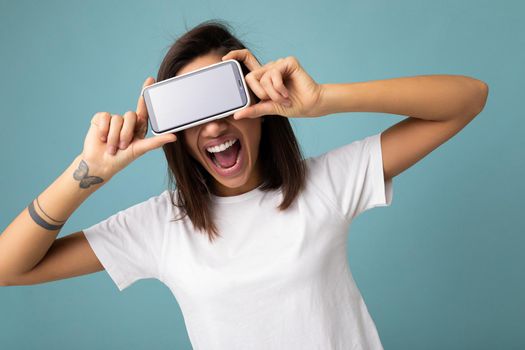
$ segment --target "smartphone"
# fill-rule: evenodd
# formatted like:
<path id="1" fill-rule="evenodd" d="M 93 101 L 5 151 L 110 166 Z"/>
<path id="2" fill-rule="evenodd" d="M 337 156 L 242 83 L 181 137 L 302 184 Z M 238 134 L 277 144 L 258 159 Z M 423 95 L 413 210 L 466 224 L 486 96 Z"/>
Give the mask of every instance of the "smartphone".
<path id="1" fill-rule="evenodd" d="M 156 135 L 175 132 L 230 115 L 239 110 L 246 108 L 250 103 L 249 91 L 244 78 L 240 64 L 237 60 L 232 59 L 220 62 L 155 83 L 144 88 L 141 93 L 146 104 L 152 133 Z"/>

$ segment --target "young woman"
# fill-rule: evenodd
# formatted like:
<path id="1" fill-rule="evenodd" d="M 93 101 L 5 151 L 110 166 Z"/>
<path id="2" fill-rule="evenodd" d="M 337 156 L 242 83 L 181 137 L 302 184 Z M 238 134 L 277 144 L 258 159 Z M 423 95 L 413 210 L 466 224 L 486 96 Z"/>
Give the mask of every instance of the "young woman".
<path id="1" fill-rule="evenodd" d="M 357 215 L 371 208 L 390 205 L 393 192 L 392 179 L 460 131 L 483 109 L 488 93 L 487 85 L 482 81 L 464 76 L 441 75 L 421 76 L 354 83 L 318 84 L 306 72 L 295 57 L 280 58 L 262 65 L 222 23 L 206 22 L 189 31 L 175 42 L 163 60 L 157 78 L 157 82 L 226 59 L 236 59 L 241 63 L 252 95 L 252 105 L 230 116 L 176 133 L 146 138 L 148 116 L 143 99 L 139 98 L 137 109 L 124 114 L 96 113 L 93 118 L 82 151 L 60 177 L 43 192 L 0 235 L 0 281 L 5 285 L 31 285 L 106 270 L 121 291 L 142 278 L 157 278 L 170 288 L 180 305 L 192 345 L 196 349 L 382 349 L 380 338 L 348 267 L 346 240 L 350 224 Z M 107 183 L 115 174 L 144 153 L 162 146 L 164 150 L 175 187 L 110 217 L 84 230 L 56 239 L 62 225 L 87 197 Z M 355 141 L 316 157 L 303 159 L 287 117 L 321 117 L 328 114 L 359 111 L 388 113 L 410 116 L 380 133 Z M 143 86 L 154 83 L 154 78 L 148 78 Z"/>

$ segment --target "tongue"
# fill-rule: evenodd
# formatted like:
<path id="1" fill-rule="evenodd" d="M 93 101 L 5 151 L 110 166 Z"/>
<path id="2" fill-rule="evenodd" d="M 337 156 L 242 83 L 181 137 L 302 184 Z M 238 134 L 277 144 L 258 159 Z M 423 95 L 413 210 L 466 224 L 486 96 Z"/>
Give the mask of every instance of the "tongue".
<path id="1" fill-rule="evenodd" d="M 232 145 L 232 146 L 225 150 L 221 152 L 218 152 L 214 153 L 215 158 L 218 163 L 219 163 L 221 167 L 226 168 L 228 168 L 234 165 L 236 161 L 237 156 L 239 149 L 239 140 Z"/>

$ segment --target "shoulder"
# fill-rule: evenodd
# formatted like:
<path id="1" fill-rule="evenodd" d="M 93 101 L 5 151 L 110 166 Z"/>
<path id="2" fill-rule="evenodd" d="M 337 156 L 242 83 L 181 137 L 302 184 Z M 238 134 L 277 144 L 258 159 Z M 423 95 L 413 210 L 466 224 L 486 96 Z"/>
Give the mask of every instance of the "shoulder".
<path id="1" fill-rule="evenodd" d="M 316 156 L 312 156 L 305 159 L 305 164 L 308 170 L 310 179 L 328 173 L 335 175 L 345 175 L 346 172 L 359 164 L 361 160 L 367 156 L 371 145 L 378 140 L 380 134 L 376 134 L 356 140 L 349 143 L 335 148 Z"/>
<path id="2" fill-rule="evenodd" d="M 177 197 L 175 192 L 168 190 L 166 190 L 161 193 L 150 197 L 145 200 L 119 212 L 118 214 L 122 214 L 134 219 L 149 219 L 150 221 L 153 219 L 165 219 L 170 220 L 173 215 L 178 211 L 178 207 L 173 204 L 176 203 Z"/>

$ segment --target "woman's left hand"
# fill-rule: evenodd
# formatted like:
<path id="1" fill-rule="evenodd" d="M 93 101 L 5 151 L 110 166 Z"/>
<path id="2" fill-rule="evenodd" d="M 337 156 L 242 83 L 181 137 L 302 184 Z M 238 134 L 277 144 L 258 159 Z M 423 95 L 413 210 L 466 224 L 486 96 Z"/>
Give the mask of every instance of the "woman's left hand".
<path id="1" fill-rule="evenodd" d="M 246 82 L 254 93 L 261 101 L 234 113 L 234 119 L 249 118 L 254 118 L 266 115 L 279 115 L 287 117 L 310 117 L 319 116 L 316 111 L 320 103 L 322 87 L 313 80 L 304 70 L 296 58 L 292 56 L 269 62 L 262 66 L 248 49 L 231 50 L 221 60 L 234 59 L 243 62 L 250 71 L 245 77 Z"/>

